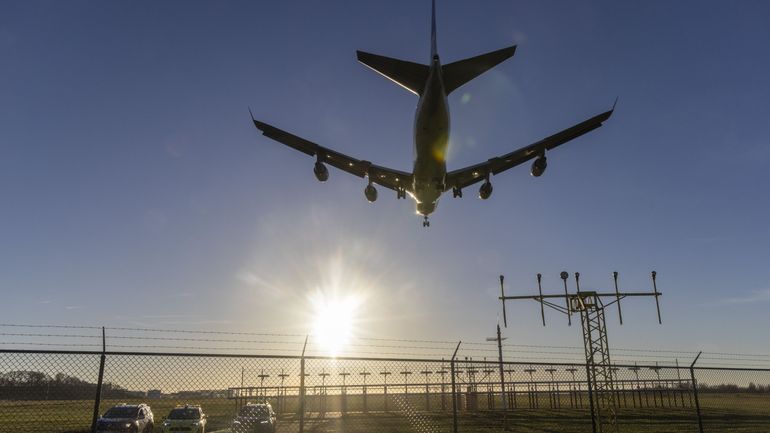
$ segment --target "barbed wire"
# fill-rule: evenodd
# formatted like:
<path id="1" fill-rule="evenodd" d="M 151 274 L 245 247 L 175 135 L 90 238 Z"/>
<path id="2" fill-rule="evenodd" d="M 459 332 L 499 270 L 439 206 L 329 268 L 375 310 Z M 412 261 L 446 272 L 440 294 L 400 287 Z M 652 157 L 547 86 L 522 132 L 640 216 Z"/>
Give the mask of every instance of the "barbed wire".
<path id="1" fill-rule="evenodd" d="M 14 324 L 0 323 L 0 327 L 12 327 L 35 328 L 58 328 L 81 329 L 102 329 L 102 327 L 92 326 L 63 325 L 54 325 L 32 324 Z"/>
<path id="2" fill-rule="evenodd" d="M 276 337 L 272 340 L 224 339 L 161 336 L 107 335 L 108 340 L 184 341 L 190 342 L 259 344 L 289 346 L 302 344 L 300 340 L 294 341 L 281 340 L 278 338 L 302 338 L 304 334 L 279 333 L 275 332 L 239 332 L 151 328 L 149 327 L 104 327 L 105 330 L 124 332 L 168 333 L 232 336 L 236 335 L 247 336 Z M 348 353 L 362 353 L 379 355 L 440 356 L 450 353 L 458 341 L 421 339 L 407 339 L 372 337 L 359 337 L 348 347 L 361 348 L 402 349 L 410 352 L 352 350 Z M 501 345 L 506 358 L 517 357 L 522 354 L 557 355 L 574 356 L 568 359 L 580 359 L 584 348 L 577 346 L 539 345 L 506 343 Z M 622 353 L 634 353 L 633 357 L 638 358 L 668 360 L 682 358 L 688 359 L 694 357 L 699 351 L 692 350 L 639 349 L 622 348 L 612 348 L 613 353 L 621 353 L 613 359 L 634 359 Z M 757 363 L 770 362 L 770 354 L 748 353 L 713 352 L 703 351 L 702 361 L 745 361 Z M 47 338 L 71 338 L 94 339 L 101 338 L 101 335 L 66 334 L 52 333 L 26 333 L 9 332 L 0 334 L 4 337 Z M 38 329 L 79 329 L 102 330 L 97 326 L 34 324 L 18 324 L 0 323 L 0 327 Z M 492 355 L 497 352 L 497 342 L 482 342 L 466 341 L 462 343 L 461 353 L 486 353 Z M 184 348 L 194 350 L 269 350 L 265 348 L 228 348 L 199 346 L 157 345 L 152 347 L 159 348 Z M 62 343 L 17 342 L 1 344 L 73 347 L 93 347 L 102 345 L 83 343 L 78 344 Z M 110 347 L 150 347 L 147 345 L 119 345 L 109 344 Z M 364 344 L 368 341 L 402 343 L 400 344 Z M 281 349 L 270 348 L 269 351 L 277 351 Z"/>

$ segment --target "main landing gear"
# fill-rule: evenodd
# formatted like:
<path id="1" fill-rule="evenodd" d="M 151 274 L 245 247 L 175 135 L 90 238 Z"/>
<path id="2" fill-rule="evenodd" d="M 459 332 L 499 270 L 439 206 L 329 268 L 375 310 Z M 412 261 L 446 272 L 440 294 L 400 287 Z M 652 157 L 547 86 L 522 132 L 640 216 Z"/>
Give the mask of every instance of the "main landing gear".
<path id="1" fill-rule="evenodd" d="M 430 225 L 430 223 L 428 219 L 428 215 L 424 216 L 423 227 L 429 227 Z"/>

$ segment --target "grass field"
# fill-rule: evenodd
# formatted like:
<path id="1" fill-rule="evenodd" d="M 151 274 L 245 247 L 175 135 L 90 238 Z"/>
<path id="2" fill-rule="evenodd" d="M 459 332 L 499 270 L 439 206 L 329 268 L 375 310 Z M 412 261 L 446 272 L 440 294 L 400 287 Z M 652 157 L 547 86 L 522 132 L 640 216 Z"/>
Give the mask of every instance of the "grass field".
<path id="1" fill-rule="evenodd" d="M 383 433 L 410 432 L 452 432 L 452 413 L 416 411 L 408 407 L 394 404 L 390 412 L 352 413 L 343 416 L 338 412 L 325 414 L 307 413 L 304 431 L 316 433 L 371 432 Z M 93 401 L 0 401 L 0 432 L 48 433 L 87 432 L 91 421 Z M 708 432 L 770 432 L 770 394 L 725 394 L 703 393 L 700 398 L 704 428 Z M 590 413 L 584 409 L 517 409 L 506 414 L 506 422 L 512 432 L 591 432 Z M 617 411 L 620 432 L 698 432 L 695 409 L 681 408 L 622 408 Z M 459 432 L 502 432 L 504 423 L 503 413 L 488 411 L 469 412 L 461 411 L 458 418 Z M 223 399 L 209 399 L 200 403 L 209 417 L 208 431 L 227 430 L 235 412 L 234 401 Z M 155 416 L 156 425 L 160 425 L 164 416 L 175 406 L 186 402 L 169 399 L 149 400 Z M 299 422 L 294 414 L 279 415 L 278 432 L 283 433 L 299 432 Z M 120 401 L 102 401 L 101 413 Z"/>

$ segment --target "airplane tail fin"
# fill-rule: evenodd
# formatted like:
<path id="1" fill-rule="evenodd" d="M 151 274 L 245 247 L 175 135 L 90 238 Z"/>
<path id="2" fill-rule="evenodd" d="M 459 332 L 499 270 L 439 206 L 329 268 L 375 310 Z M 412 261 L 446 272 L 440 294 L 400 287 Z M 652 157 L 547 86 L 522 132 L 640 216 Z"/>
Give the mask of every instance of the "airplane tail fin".
<path id="1" fill-rule="evenodd" d="M 469 81 L 480 75 L 493 67 L 514 55 L 517 46 L 514 45 L 509 47 L 452 63 L 442 66 L 442 74 L 447 95 Z"/>
<path id="2" fill-rule="evenodd" d="M 419 95 L 423 92 L 425 84 L 427 80 L 429 70 L 429 66 L 359 51 L 357 51 L 357 55 L 358 61 L 399 85 L 413 93 Z"/>

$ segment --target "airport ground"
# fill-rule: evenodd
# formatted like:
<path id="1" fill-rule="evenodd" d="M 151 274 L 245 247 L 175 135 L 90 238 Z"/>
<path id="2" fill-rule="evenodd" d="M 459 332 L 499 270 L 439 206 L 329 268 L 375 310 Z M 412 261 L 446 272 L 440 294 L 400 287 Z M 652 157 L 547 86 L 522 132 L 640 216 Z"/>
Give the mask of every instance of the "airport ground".
<path id="1" fill-rule="evenodd" d="M 338 412 L 325 414 L 309 413 L 305 419 L 305 431 L 316 433 L 361 432 L 392 433 L 407 431 L 447 433 L 452 431 L 452 412 L 408 412 L 399 410 L 389 412 L 349 413 L 343 416 Z M 0 403 L 0 432 L 51 433 L 75 433 L 88 432 L 93 408 L 93 401 L 7 401 Z M 513 432 L 591 432 L 591 417 L 585 410 L 540 408 L 509 411 L 504 420 L 502 411 L 460 412 L 458 419 L 458 432 L 503 432 L 504 421 Z M 700 399 L 705 432 L 770 432 L 770 394 L 750 394 L 704 393 Z M 620 432 L 698 432 L 696 415 L 691 408 L 649 408 L 623 408 L 618 411 Z M 208 432 L 227 433 L 234 414 L 234 403 L 226 399 L 212 399 L 206 401 L 204 408 L 208 416 Z M 276 433 L 295 433 L 299 431 L 299 420 L 294 414 L 280 414 Z M 157 432 L 165 413 L 181 402 L 169 399 L 150 402 L 155 414 Z M 103 408 L 120 402 L 103 401 Z M 62 420 L 70 420 L 63 424 Z"/>

